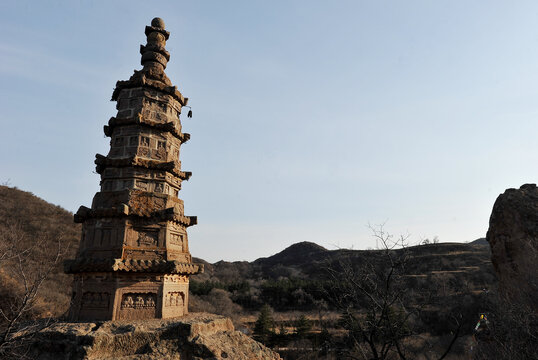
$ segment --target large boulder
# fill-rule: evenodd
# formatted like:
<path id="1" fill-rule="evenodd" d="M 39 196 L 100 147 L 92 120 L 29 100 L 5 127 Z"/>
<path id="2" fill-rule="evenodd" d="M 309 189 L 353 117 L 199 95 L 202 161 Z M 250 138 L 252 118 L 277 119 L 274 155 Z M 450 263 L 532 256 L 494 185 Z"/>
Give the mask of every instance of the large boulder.
<path id="1" fill-rule="evenodd" d="M 517 189 L 508 189 L 498 197 L 494 205 L 490 219 L 490 225 L 487 234 L 487 239 L 490 245 L 492 253 L 492 262 L 499 279 L 499 288 L 502 295 L 508 300 L 525 305 L 534 310 L 538 307 L 538 191 L 536 184 L 526 184 Z"/>
<path id="2" fill-rule="evenodd" d="M 36 360 L 89 359 L 97 360 L 128 359 L 175 359 L 182 360 L 225 359 L 248 360 L 258 359 L 276 360 L 281 359 L 279 355 L 239 331 L 235 331 L 230 319 L 221 316 L 203 313 L 194 313 L 182 318 L 161 320 L 88 322 L 68 323 L 62 322 L 56 323 L 33 336 L 29 350 L 25 355 Z"/>

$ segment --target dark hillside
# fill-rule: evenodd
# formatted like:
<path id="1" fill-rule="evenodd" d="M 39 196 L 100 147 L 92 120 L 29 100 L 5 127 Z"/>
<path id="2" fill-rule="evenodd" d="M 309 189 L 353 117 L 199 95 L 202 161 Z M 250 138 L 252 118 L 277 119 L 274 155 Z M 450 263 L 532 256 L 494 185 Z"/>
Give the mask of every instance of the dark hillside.
<path id="1" fill-rule="evenodd" d="M 489 244 L 486 238 L 480 238 L 475 240 L 470 243 L 472 245 L 487 245 L 489 249 Z"/>
<path id="2" fill-rule="evenodd" d="M 228 279 L 238 280 L 251 279 L 264 279 L 288 277 L 294 277 L 313 280 L 322 278 L 327 274 L 327 269 L 336 267 L 339 263 L 346 262 L 357 265 L 365 261 L 383 261 L 382 252 L 377 250 L 350 250 L 344 249 L 328 250 L 316 244 L 307 242 L 303 242 L 292 245 L 279 253 L 266 258 L 260 258 L 251 263 L 247 262 L 231 262 L 221 261 L 211 264 L 200 259 L 196 260 L 205 263 L 206 273 L 192 277 L 196 281 L 211 280 L 224 282 Z M 460 243 L 440 243 L 433 244 L 413 246 L 406 249 L 410 258 L 408 269 L 408 276 L 422 276 L 446 274 L 460 278 L 468 277 L 477 279 L 476 287 L 483 287 L 496 282 L 495 276 L 491 263 L 489 246 Z M 398 253 L 404 250 L 393 250 Z"/>
<path id="3" fill-rule="evenodd" d="M 62 262 L 63 258 L 72 257 L 76 251 L 80 234 L 80 226 L 73 223 L 73 214 L 60 207 L 49 203 L 28 192 L 5 186 L 0 186 L 0 256 L 14 246 L 18 251 L 22 251 L 20 268 L 18 258 L 3 259 L 0 263 L 0 282 L 2 286 L 1 295 L 7 297 L 20 293 L 22 289 L 20 269 L 24 271 L 26 276 L 30 279 L 50 264 L 60 247 L 63 256 L 53 269 L 51 274 L 41 287 L 40 296 L 37 303 L 37 316 L 43 316 L 50 315 L 57 316 L 66 311 L 69 303 L 72 279 L 63 273 Z"/>
<path id="4" fill-rule="evenodd" d="M 317 244 L 305 241 L 303 242 L 297 243 L 290 246 L 284 250 L 272 256 L 265 258 L 261 258 L 254 261 L 254 264 L 259 264 L 263 266 L 274 266 L 278 264 L 287 265 L 298 263 L 305 263 L 327 255 L 328 250 Z"/>
<path id="5" fill-rule="evenodd" d="M 214 264 L 207 264 L 206 273 L 192 277 L 191 288 L 194 295 L 208 295 L 213 288 L 223 289 L 228 291 L 232 300 L 248 309 L 256 310 L 264 303 L 270 304 L 278 311 L 312 311 L 320 300 L 329 301 L 322 292 L 329 280 L 329 269 L 337 269 L 345 264 L 357 269 L 364 263 L 374 264 L 381 269 L 386 266 L 386 257 L 380 250 L 328 250 L 316 244 L 303 242 L 291 246 L 279 253 L 269 257 L 258 259 L 251 263 L 245 262 L 229 262 L 221 261 Z M 452 308 L 467 304 L 474 304 L 482 294 L 484 289 L 495 289 L 497 281 L 491 263 L 489 246 L 460 243 L 439 243 L 414 246 L 404 249 L 392 250 L 396 253 L 407 252 L 409 259 L 404 273 L 409 291 L 409 301 L 413 302 L 417 299 L 414 294 L 425 294 L 438 299 L 436 301 Z"/>
<path id="6" fill-rule="evenodd" d="M 270 257 L 257 259 L 252 263 L 253 269 L 247 272 L 262 278 L 275 278 L 275 275 L 292 274 L 297 277 L 308 279 L 323 278 L 326 274 L 328 268 L 333 268 L 343 261 L 358 265 L 366 261 L 383 261 L 382 251 L 372 250 L 350 250 L 344 249 L 328 250 L 316 244 L 304 242 L 292 245 L 283 251 Z M 461 276 L 479 277 L 484 284 L 495 282 L 495 276 L 491 265 L 489 245 L 480 245 L 460 243 L 440 243 L 436 244 L 420 245 L 407 248 L 410 258 L 408 269 L 408 274 L 412 276 L 445 273 L 459 274 Z M 219 262 L 213 271 L 214 275 L 218 277 L 219 271 Z M 398 253 L 403 250 L 393 250 Z"/>

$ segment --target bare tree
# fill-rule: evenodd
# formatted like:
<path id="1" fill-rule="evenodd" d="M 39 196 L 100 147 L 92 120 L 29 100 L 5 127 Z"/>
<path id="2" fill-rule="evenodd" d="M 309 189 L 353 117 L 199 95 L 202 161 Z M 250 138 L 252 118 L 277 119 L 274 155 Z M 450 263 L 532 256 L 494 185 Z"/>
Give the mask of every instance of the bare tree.
<path id="1" fill-rule="evenodd" d="M 35 239 L 30 239 L 19 223 L 12 223 L 0 229 L 0 270 L 1 294 L 3 300 L 0 304 L 0 357 L 4 358 L 13 357 L 19 357 L 23 354 L 26 343 L 40 330 L 50 325 L 52 319 L 35 320 L 37 314 L 36 307 L 39 293 L 45 281 L 56 268 L 60 259 L 64 252 L 62 248 L 61 236 L 55 239 L 51 239 L 44 235 Z M 50 248 L 50 244 L 55 244 L 55 248 Z"/>
<path id="2" fill-rule="evenodd" d="M 365 256 L 354 259 L 350 257 L 336 265 L 330 266 L 329 271 L 333 286 L 331 290 L 332 297 L 341 312 L 341 323 L 348 331 L 349 346 L 350 350 L 344 356 L 353 359 L 377 360 L 386 359 L 407 359 L 412 358 L 407 345 L 410 338 L 415 335 L 412 329 L 412 320 L 418 316 L 420 305 L 415 304 L 411 306 L 409 301 L 406 297 L 406 269 L 410 259 L 408 248 L 408 236 L 402 236 L 394 238 L 384 230 L 383 224 L 375 228 L 370 226 L 377 243 L 379 250 L 371 250 L 371 256 Z M 453 338 L 444 353 L 439 355 L 438 359 L 443 359 L 449 352 L 457 338 L 460 327 L 455 332 Z"/>
<path id="3" fill-rule="evenodd" d="M 478 360 L 494 359 L 511 360 L 538 359 L 536 351 L 538 347 L 538 314 L 534 308 L 527 303 L 515 300 L 512 298 L 501 293 L 494 296 L 491 305 L 487 314 L 488 320 L 485 324 L 483 323 L 475 330 L 474 338 L 477 344 L 473 353 L 473 359 Z"/>

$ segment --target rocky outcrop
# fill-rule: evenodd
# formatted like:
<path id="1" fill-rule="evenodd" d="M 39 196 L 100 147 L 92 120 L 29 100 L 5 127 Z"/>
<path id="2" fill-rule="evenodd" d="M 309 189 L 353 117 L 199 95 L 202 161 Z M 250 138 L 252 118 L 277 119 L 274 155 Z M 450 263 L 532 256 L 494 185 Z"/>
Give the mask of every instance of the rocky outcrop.
<path id="1" fill-rule="evenodd" d="M 499 278 L 499 287 L 502 294 L 509 299 L 518 303 L 525 304 L 536 310 L 538 306 L 538 275 L 538 189 L 535 184 L 526 184 L 517 189 L 508 189 L 498 197 L 494 205 L 490 219 L 490 224 L 487 236 L 492 252 L 492 262 Z"/>
<path id="2" fill-rule="evenodd" d="M 176 359 L 181 360 L 226 359 L 247 360 L 260 359 L 275 360 L 280 359 L 279 355 L 240 332 L 235 331 L 230 319 L 221 316 L 203 313 L 194 313 L 182 318 L 164 320 L 160 319 L 129 321 L 86 322 L 74 323 L 58 323 L 38 333 L 33 340 L 27 357 L 38 360 L 81 359 L 105 360 L 120 359 Z"/>

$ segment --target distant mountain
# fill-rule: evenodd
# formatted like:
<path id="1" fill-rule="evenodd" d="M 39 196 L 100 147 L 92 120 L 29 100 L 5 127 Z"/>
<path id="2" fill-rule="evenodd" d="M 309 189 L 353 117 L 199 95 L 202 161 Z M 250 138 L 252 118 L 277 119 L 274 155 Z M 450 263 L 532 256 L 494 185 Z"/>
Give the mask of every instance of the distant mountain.
<path id="1" fill-rule="evenodd" d="M 345 263 L 356 267 L 366 262 L 374 263 L 384 267 L 386 259 L 381 250 L 350 250 L 344 249 L 330 250 L 311 242 L 300 242 L 292 245 L 277 254 L 264 258 L 260 258 L 252 262 L 232 262 L 222 261 L 212 264 L 206 263 L 206 272 L 192 277 L 192 281 L 199 282 L 210 281 L 214 282 L 229 283 L 244 281 L 252 281 L 256 282 L 268 280 L 281 281 L 278 279 L 301 279 L 308 282 L 322 281 L 327 278 L 329 268 L 335 269 Z M 478 291 L 484 288 L 491 288 L 496 286 L 496 277 L 491 264 L 490 246 L 483 246 L 480 242 L 467 244 L 463 243 L 442 243 L 414 246 L 403 249 L 392 250 L 396 252 L 407 251 L 409 259 L 406 268 L 407 276 L 429 280 L 435 286 L 449 280 L 453 287 L 460 287 L 464 286 L 470 291 Z"/>
<path id="2" fill-rule="evenodd" d="M 254 261 L 254 264 L 262 264 L 266 266 L 281 264 L 285 264 L 289 265 L 295 263 L 303 263 L 309 261 L 314 260 L 327 254 L 330 251 L 319 245 L 311 242 L 304 241 L 292 245 L 280 252 L 267 258 L 260 258 Z"/>
<path id="3" fill-rule="evenodd" d="M 485 245 L 489 246 L 489 242 L 485 239 L 487 238 L 480 238 L 475 240 L 469 243 L 472 245 Z"/>

